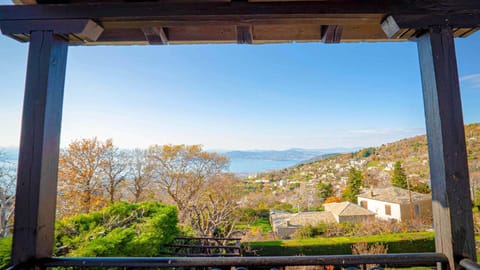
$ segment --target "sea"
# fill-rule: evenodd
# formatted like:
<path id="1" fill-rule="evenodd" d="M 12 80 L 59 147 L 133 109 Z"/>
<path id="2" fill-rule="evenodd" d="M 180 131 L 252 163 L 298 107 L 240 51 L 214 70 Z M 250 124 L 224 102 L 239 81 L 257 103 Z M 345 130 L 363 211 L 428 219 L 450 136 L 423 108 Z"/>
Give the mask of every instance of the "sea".
<path id="1" fill-rule="evenodd" d="M 230 167 L 227 171 L 238 174 L 252 174 L 274 170 L 290 167 L 302 162 L 302 160 L 274 160 L 252 159 L 241 159 L 232 158 L 230 161 Z"/>
<path id="2" fill-rule="evenodd" d="M 225 171 L 229 172 L 242 175 L 248 175 L 280 169 L 289 167 L 293 166 L 302 162 L 304 160 L 279 160 L 257 159 L 231 158 L 229 168 Z M 18 149 L 14 148 L 3 148 L 2 150 L 5 152 L 9 161 L 16 163 L 18 159 Z"/>

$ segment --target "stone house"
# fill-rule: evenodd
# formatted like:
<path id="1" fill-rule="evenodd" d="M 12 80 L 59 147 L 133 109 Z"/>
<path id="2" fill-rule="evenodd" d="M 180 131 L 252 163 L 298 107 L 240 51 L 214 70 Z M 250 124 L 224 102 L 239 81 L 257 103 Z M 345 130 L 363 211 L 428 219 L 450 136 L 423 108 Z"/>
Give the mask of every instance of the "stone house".
<path id="1" fill-rule="evenodd" d="M 376 213 L 376 218 L 387 220 L 396 220 L 400 221 L 411 220 L 412 218 L 418 218 L 420 219 L 432 217 L 432 198 L 430 194 L 423 194 L 396 187 L 389 187 L 385 188 L 374 188 L 362 194 L 358 195 L 358 204 L 364 208 Z"/>

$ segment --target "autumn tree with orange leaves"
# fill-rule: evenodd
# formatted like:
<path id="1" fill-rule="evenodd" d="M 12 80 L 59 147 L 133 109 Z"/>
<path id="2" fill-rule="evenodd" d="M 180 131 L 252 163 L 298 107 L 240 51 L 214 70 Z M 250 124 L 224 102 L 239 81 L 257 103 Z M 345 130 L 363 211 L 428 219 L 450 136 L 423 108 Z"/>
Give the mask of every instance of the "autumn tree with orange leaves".
<path id="1" fill-rule="evenodd" d="M 86 139 L 76 140 L 69 144 L 69 146 L 61 151 L 59 161 L 58 188 L 59 190 L 57 207 L 59 216 L 69 216 L 80 213 L 87 213 L 93 210 L 97 210 L 106 205 L 102 179 L 102 166 L 105 161 L 105 154 L 113 149 L 113 144 L 111 139 L 102 142 L 96 138 Z"/>

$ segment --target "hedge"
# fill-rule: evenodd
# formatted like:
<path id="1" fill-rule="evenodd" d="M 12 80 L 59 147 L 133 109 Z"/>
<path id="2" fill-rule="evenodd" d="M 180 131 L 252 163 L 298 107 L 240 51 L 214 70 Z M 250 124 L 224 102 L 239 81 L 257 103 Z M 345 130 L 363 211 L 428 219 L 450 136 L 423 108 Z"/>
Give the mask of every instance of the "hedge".
<path id="1" fill-rule="evenodd" d="M 246 242 L 241 245 L 247 256 L 257 255 L 260 256 L 287 256 L 310 255 L 331 255 L 352 254 L 352 245 L 359 242 L 376 243 L 381 243 L 388 246 L 388 253 L 405 253 L 428 252 L 435 252 L 434 232 L 420 232 L 418 233 L 409 233 L 391 234 L 356 237 L 313 238 L 307 239 L 296 240 L 253 242 Z"/>

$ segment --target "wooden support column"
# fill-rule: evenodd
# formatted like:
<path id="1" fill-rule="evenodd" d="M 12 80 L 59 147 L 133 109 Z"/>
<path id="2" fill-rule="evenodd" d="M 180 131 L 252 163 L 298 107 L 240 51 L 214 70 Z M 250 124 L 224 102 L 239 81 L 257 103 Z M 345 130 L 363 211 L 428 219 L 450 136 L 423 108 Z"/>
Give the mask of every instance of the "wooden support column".
<path id="1" fill-rule="evenodd" d="M 466 257 L 476 262 L 475 244 L 472 217 L 472 208 L 470 195 L 469 182 L 464 126 L 458 75 L 452 29 L 448 27 L 435 27 L 430 29 L 417 39 L 421 72 L 427 130 L 433 203 L 433 209 L 436 250 L 446 255 L 449 259 L 450 267 L 454 269 L 461 268 L 458 264 L 461 259 Z"/>
<path id="2" fill-rule="evenodd" d="M 25 264 L 20 269 L 33 269 L 32 265 L 27 265 L 34 259 L 51 256 L 54 243 L 54 226 L 55 216 L 60 135 L 65 73 L 68 43 L 54 35 L 53 31 L 31 31 L 24 101 L 18 171 L 12 256 L 12 265 Z"/>

